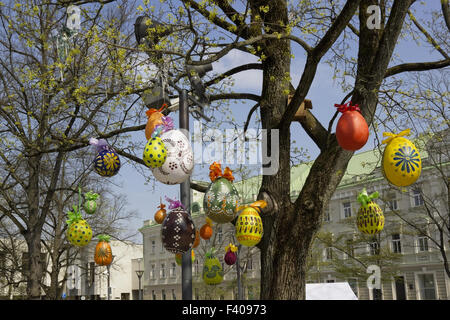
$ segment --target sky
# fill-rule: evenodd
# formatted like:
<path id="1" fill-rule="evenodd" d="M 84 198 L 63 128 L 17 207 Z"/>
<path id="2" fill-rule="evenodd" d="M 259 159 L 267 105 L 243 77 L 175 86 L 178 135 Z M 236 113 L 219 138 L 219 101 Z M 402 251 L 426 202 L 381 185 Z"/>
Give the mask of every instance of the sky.
<path id="1" fill-rule="evenodd" d="M 179 199 L 180 185 L 166 185 L 156 181 L 147 185 L 146 178 L 136 171 L 133 165 L 126 159 L 122 159 L 122 166 L 118 174 L 113 179 L 115 192 L 127 195 L 128 205 L 128 210 L 135 210 L 137 214 L 136 218 L 130 221 L 128 226 L 129 230 L 135 231 L 143 226 L 145 220 L 152 220 L 154 214 L 158 209 L 160 199 L 166 197 Z M 320 63 L 307 98 L 312 100 L 313 106 L 312 112 L 326 128 L 335 111 L 334 104 L 340 102 L 346 94 L 337 83 L 332 80 L 333 71 L 330 66 Z M 404 62 L 415 62 L 430 61 L 441 58 L 436 54 L 431 53 L 429 48 L 419 47 L 412 41 L 399 43 L 395 52 L 401 56 Z M 254 70 L 240 73 L 234 77 L 235 81 L 234 91 L 243 92 L 260 93 L 262 71 Z M 220 72 L 228 70 L 235 66 L 247 63 L 257 62 L 255 58 L 243 52 L 234 50 L 213 64 L 213 72 Z M 298 147 L 302 147 L 307 150 L 312 160 L 317 156 L 319 150 L 302 128 L 299 123 L 291 123 L 291 138 Z M 304 51 L 297 45 L 293 44 L 293 52 L 295 56 L 291 64 L 291 74 L 293 86 L 297 85 L 303 70 L 305 59 Z M 247 102 L 241 100 L 230 107 L 237 122 L 243 126 L 248 113 L 254 102 Z M 191 179 L 208 181 L 209 163 L 196 164 Z M 427 6 L 418 3 L 415 7 L 421 10 L 429 10 L 440 6 L 440 0 L 427 1 Z M 373 129 L 371 128 L 368 142 L 359 152 L 373 149 L 375 141 Z M 136 132 L 132 137 L 138 141 L 142 141 L 142 147 L 146 144 L 144 132 Z M 171 115 L 177 129 L 179 113 L 176 112 Z M 139 232 L 133 240 L 142 244 L 142 236 Z M 190 129 L 192 133 L 194 126 L 194 119 L 190 117 Z M 256 128 L 254 119 L 249 128 Z M 216 114 L 207 113 L 208 116 L 221 116 Z M 228 164 L 233 171 L 233 164 Z M 336 120 L 333 129 L 333 133 L 336 124 Z"/>

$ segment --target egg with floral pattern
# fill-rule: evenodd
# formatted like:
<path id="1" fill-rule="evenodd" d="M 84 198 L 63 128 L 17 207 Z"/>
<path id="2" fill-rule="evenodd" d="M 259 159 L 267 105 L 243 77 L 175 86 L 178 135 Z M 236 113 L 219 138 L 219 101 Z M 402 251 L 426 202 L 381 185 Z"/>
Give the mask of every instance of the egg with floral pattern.
<path id="1" fill-rule="evenodd" d="M 99 175 L 107 177 L 111 177 L 117 174 L 119 170 L 121 165 L 119 157 L 117 153 L 111 148 L 108 148 L 103 150 L 98 153 L 95 159 L 94 168 Z"/>
<path id="2" fill-rule="evenodd" d="M 234 186 L 233 183 L 226 179 L 227 178 L 220 177 L 210 184 L 204 195 L 203 206 L 206 216 L 217 223 L 226 223 L 230 222 L 235 218 L 237 210 L 239 206 L 239 196 L 238 192 Z"/>
<path id="3" fill-rule="evenodd" d="M 161 167 L 166 160 L 167 154 L 166 148 L 164 143 L 159 136 L 149 139 L 144 149 L 143 156 L 143 160 L 145 165 L 151 168 Z"/>
<path id="4" fill-rule="evenodd" d="M 160 137 L 166 148 L 167 156 L 163 165 L 152 169 L 153 174 L 156 179 L 162 183 L 170 185 L 179 184 L 187 180 L 190 176 L 193 170 L 194 165 L 192 148 L 188 138 L 179 130 L 170 130 L 163 133 Z"/>
<path id="5" fill-rule="evenodd" d="M 420 155 L 415 145 L 409 140 L 403 137 L 396 137 L 389 142 L 386 147 L 383 154 L 382 170 L 385 177 L 393 185 L 400 187 L 408 186 L 416 182 L 421 173 L 422 163 Z"/>

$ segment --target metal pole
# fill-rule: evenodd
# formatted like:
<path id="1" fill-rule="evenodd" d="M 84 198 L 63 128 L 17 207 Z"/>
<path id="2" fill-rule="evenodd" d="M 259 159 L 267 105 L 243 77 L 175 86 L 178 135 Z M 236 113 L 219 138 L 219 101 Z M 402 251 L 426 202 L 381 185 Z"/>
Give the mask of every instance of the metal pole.
<path id="1" fill-rule="evenodd" d="M 141 276 L 139 276 L 139 300 L 142 300 L 141 284 Z"/>
<path id="2" fill-rule="evenodd" d="M 191 249 L 182 255 L 182 300 L 192 300 L 192 270 Z M 183 88 L 179 94 L 179 125 L 183 132 L 190 140 L 189 133 L 189 117 L 188 102 L 187 91 Z M 181 201 L 185 207 L 189 216 L 190 214 L 190 177 L 187 181 L 183 182 L 180 186 L 180 195 Z"/>
<path id="3" fill-rule="evenodd" d="M 238 295 L 237 299 L 240 300 L 242 300 L 242 290 L 241 277 L 240 260 L 240 256 L 241 244 L 239 244 L 238 247 L 237 259 L 236 259 L 237 277 Z"/>
<path id="4" fill-rule="evenodd" d="M 110 265 L 108 265 L 107 268 L 108 272 L 107 285 L 108 289 L 106 290 L 108 290 L 107 295 L 107 300 L 110 300 Z"/>

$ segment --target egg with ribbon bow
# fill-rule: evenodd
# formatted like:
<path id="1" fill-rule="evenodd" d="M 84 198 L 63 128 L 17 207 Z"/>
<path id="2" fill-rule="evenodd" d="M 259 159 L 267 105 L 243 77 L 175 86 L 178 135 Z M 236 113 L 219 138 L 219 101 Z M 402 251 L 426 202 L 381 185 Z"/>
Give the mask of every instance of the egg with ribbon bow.
<path id="1" fill-rule="evenodd" d="M 222 266 L 219 260 L 215 255 L 215 250 L 216 249 L 212 248 L 206 253 L 205 257 L 202 275 L 204 282 L 209 285 L 215 285 L 220 284 L 223 280 L 224 273 L 223 272 Z"/>
<path id="2" fill-rule="evenodd" d="M 383 213 L 381 209 L 373 200 L 379 196 L 379 192 L 375 192 L 370 195 L 368 195 L 365 187 L 359 195 L 357 199 L 361 206 L 358 211 L 357 215 L 357 219 L 356 223 L 359 231 L 366 234 L 373 235 L 377 234 L 383 230 L 384 226 L 385 219 Z"/>
<path id="3" fill-rule="evenodd" d="M 112 147 L 110 147 L 104 139 L 100 139 L 90 138 L 90 144 L 94 146 L 98 152 L 94 162 L 94 168 L 97 173 L 102 176 L 109 177 L 116 175 L 119 171 L 121 165 L 120 160 L 118 155 Z"/>
<path id="4" fill-rule="evenodd" d="M 94 193 L 90 191 L 84 195 L 84 199 L 85 199 L 83 207 L 86 213 L 90 214 L 94 214 L 97 208 L 97 202 L 96 202 L 99 196 L 97 193 Z"/>
<path id="5" fill-rule="evenodd" d="M 421 174 L 422 164 L 421 158 L 419 152 L 414 144 L 409 140 L 403 137 L 410 134 L 410 129 L 407 129 L 397 134 L 386 132 L 382 136 L 389 137 L 381 142 L 387 145 L 383 153 L 382 166 L 382 171 L 385 178 L 392 184 L 398 187 L 403 187 L 408 186 L 416 182 L 420 175 Z"/>
<path id="6" fill-rule="evenodd" d="M 267 207 L 267 202 L 263 200 L 258 200 L 251 204 L 246 206 L 239 207 L 239 210 L 243 209 L 239 215 L 236 221 L 235 227 L 236 233 L 236 238 L 242 245 L 250 247 L 254 246 L 260 242 L 262 238 L 263 234 L 263 225 L 262 220 L 259 214 L 261 208 Z"/>
<path id="7" fill-rule="evenodd" d="M 204 194 L 203 206 L 206 216 L 216 223 L 225 223 L 230 222 L 235 218 L 239 204 L 239 196 L 238 192 L 232 183 L 234 179 L 232 172 L 227 166 L 222 174 L 221 164 L 214 162 L 210 167 L 210 175 L 211 183 Z"/>
<path id="8" fill-rule="evenodd" d="M 351 101 L 347 103 L 342 105 L 336 104 L 335 105 L 342 114 L 337 124 L 336 129 L 336 136 L 338 143 L 343 149 L 351 151 L 355 151 L 363 147 L 366 143 L 368 139 L 369 135 L 369 129 L 367 123 L 364 118 L 361 114 L 358 105 L 352 105 Z"/>
<path id="9" fill-rule="evenodd" d="M 171 209 L 163 221 L 161 229 L 161 237 L 164 248 L 168 251 L 175 254 L 181 253 L 182 254 L 191 249 L 195 241 L 195 237 L 196 229 L 192 219 L 180 201 L 175 201 L 166 197 L 166 200 L 170 202 L 169 209 Z"/>
<path id="10" fill-rule="evenodd" d="M 237 260 L 237 256 L 236 252 L 238 251 L 238 248 L 231 243 L 225 248 L 224 262 L 228 265 L 233 265 L 235 264 Z"/>

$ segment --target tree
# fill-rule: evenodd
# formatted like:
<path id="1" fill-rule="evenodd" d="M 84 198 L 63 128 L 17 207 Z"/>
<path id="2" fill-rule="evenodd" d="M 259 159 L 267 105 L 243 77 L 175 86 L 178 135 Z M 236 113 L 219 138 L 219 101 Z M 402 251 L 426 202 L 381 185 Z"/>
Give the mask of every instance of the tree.
<path id="1" fill-rule="evenodd" d="M 361 112 L 368 124 L 373 124 L 381 89 L 387 78 L 406 72 L 442 68 L 450 64 L 450 60 L 440 43 L 440 38 L 430 45 L 445 58 L 428 62 L 392 64 L 394 51 L 402 33 L 414 0 L 395 0 L 391 1 L 359 0 L 332 2 L 325 1 L 290 3 L 284 0 L 261 1 L 251 0 L 243 4 L 220 1 L 201 3 L 192 0 L 164 1 L 159 11 L 147 1 L 137 8 L 140 12 L 173 26 L 178 31 L 151 48 L 141 43 L 139 50 L 162 54 L 165 68 L 170 68 L 173 83 L 187 83 L 186 64 L 201 65 L 217 61 L 234 49 L 254 55 L 260 61 L 228 70 L 206 82 L 212 102 L 233 99 L 246 99 L 256 102 L 249 115 L 259 109 L 262 128 L 268 130 L 267 144 L 270 151 L 272 130 L 279 130 L 278 149 L 279 166 L 276 174 L 263 176 L 258 198 L 266 198 L 269 204 L 262 214 L 265 233 L 258 247 L 261 251 L 261 299 L 304 299 L 306 272 L 311 244 L 320 227 L 324 210 L 343 176 L 353 152 L 341 149 L 331 129 L 337 113 L 325 127 L 309 109 L 299 123 L 320 150 L 303 187 L 295 201 L 290 198 L 291 138 L 290 126 L 299 107 L 306 97 L 317 74 L 319 63 L 333 60 L 353 71 L 344 75 L 335 70 L 341 78 L 351 79 L 344 102 L 350 99 L 361 106 Z M 136 66 L 132 54 L 137 50 L 129 41 L 131 33 L 126 22 L 126 5 L 122 2 L 104 1 L 64 1 L 38 6 L 10 4 L 2 9 L 3 26 L 1 43 L 7 55 L 2 58 L 2 120 L 8 128 L 4 133 L 12 134 L 23 148 L 2 146 L 0 156 L 8 171 L 9 184 L 26 189 L 28 197 L 27 217 L 9 201 L 10 209 L 2 208 L 24 233 L 32 257 L 31 268 L 38 271 L 29 280 L 30 297 L 37 297 L 38 275 L 42 272 L 37 257 L 42 226 L 58 180 L 63 154 L 88 146 L 88 134 L 105 138 L 120 137 L 116 142 L 118 153 L 138 163 L 144 164 L 131 145 L 124 142 L 125 134 L 144 129 L 145 125 L 135 125 L 142 111 L 132 101 L 136 94 L 148 90 L 149 82 L 127 72 Z M 56 67 L 61 68 L 61 64 L 51 63 L 48 46 L 43 45 L 53 28 L 62 4 L 84 4 L 98 2 L 83 8 L 85 38 L 75 44 L 68 57 L 71 64 L 65 67 L 64 82 L 55 76 Z M 216 92 L 221 80 L 248 69 L 262 70 L 261 94 L 241 92 Z M 43 152 L 54 152 L 54 174 L 41 206 L 39 202 L 38 176 Z M 298 45 L 304 50 L 305 64 L 299 83 L 294 86 L 290 80 L 292 45 Z M 100 13 L 109 2 L 120 19 L 102 20 Z M 381 14 L 379 29 L 368 22 L 371 17 L 371 5 L 379 6 Z M 442 1 L 442 16 L 449 27 L 448 1 Z M 161 64 L 160 55 L 156 55 L 145 63 Z M 192 188 L 205 192 L 204 185 L 190 183 Z M 37 129 L 25 131 L 27 120 L 35 125 Z M 342 59 L 341 51 L 354 46 L 357 52 L 347 51 Z M 15 163 L 8 157 L 12 153 L 21 160 Z M 24 83 L 21 76 L 31 77 L 31 82 Z M 38 44 L 36 48 L 29 49 L 30 42 Z M 26 176 L 28 188 L 19 174 Z M 37 100 L 31 109 L 29 99 Z M 22 214 L 27 227 L 18 218 Z M 19 25 L 10 20 L 15 17 Z M 24 67 L 17 71 L 17 64 Z M 30 90 L 37 93 L 29 96 Z M 28 87 L 33 83 L 36 89 Z"/>
<path id="2" fill-rule="evenodd" d="M 269 205 L 262 215 L 265 230 L 263 239 L 258 246 L 261 251 L 261 299 L 304 299 L 307 261 L 312 242 L 321 225 L 324 210 L 343 176 L 353 152 L 342 150 L 331 130 L 336 114 L 327 126 L 322 125 L 309 109 L 300 122 L 301 126 L 320 149 L 320 153 L 314 162 L 304 185 L 297 198 L 292 202 L 290 198 L 290 169 L 291 147 L 290 125 L 297 110 L 308 94 L 321 60 L 339 60 L 337 45 L 339 41 L 349 47 L 356 43 L 357 53 L 349 52 L 344 56 L 353 62 L 346 67 L 354 71 L 345 75 L 353 81 L 343 102 L 349 100 L 360 105 L 362 114 L 369 125 L 373 123 L 379 99 L 379 91 L 386 78 L 406 72 L 427 70 L 445 67 L 450 64 L 448 56 L 441 60 L 428 62 L 391 64 L 395 47 L 400 38 L 411 7 L 415 1 L 384 1 L 366 0 L 335 3 L 301 2 L 292 6 L 286 1 L 249 1 L 243 6 L 223 1 L 211 1 L 205 4 L 190 0 L 183 0 L 178 7 L 175 1 L 167 1 L 172 19 L 180 25 L 189 26 L 192 32 L 186 39 L 193 39 L 188 48 L 178 54 L 192 64 L 210 63 L 219 59 L 231 50 L 236 49 L 253 54 L 259 59 L 260 63 L 238 67 L 223 73 L 228 76 L 250 68 L 262 70 L 262 86 L 260 95 L 245 93 L 222 93 L 210 96 L 212 101 L 220 99 L 250 99 L 259 104 L 253 110 L 260 109 L 262 129 L 279 129 L 279 171 L 273 175 L 263 175 L 258 198 L 268 199 Z M 299 83 L 295 86 L 290 83 L 292 44 L 299 45 L 305 52 L 306 61 Z M 373 28 L 367 23 L 371 5 L 379 6 L 381 13 L 380 28 Z M 443 15 L 448 22 L 447 2 L 443 3 Z M 288 93 L 294 94 L 287 104 Z M 268 135 L 268 150 L 271 143 Z"/>
<path id="3" fill-rule="evenodd" d="M 127 71 L 136 62 L 123 50 L 100 44 L 99 39 L 110 40 L 119 45 L 127 40 L 120 31 L 124 26 L 128 14 L 126 2 L 122 7 L 108 10 L 102 5 L 93 5 L 83 9 L 81 29 L 64 43 L 56 42 L 62 39 L 65 31 L 66 11 L 65 4 L 48 2 L 37 4 L 33 1 L 20 2 L 8 1 L 0 6 L 0 90 L 0 157 L 1 161 L 0 208 L 2 218 L 10 221 L 25 239 L 29 258 L 27 262 L 27 294 L 30 299 L 40 298 L 44 266 L 41 257 L 42 241 L 48 231 L 46 224 L 52 220 L 49 216 L 54 209 L 64 161 L 76 151 L 89 146 L 89 137 L 110 138 L 133 130 L 135 115 L 127 112 L 134 89 L 127 86 Z M 63 223 L 56 227 L 57 232 L 62 232 Z M 95 155 L 89 153 L 90 160 Z M 131 122 L 125 124 L 124 118 Z"/>

